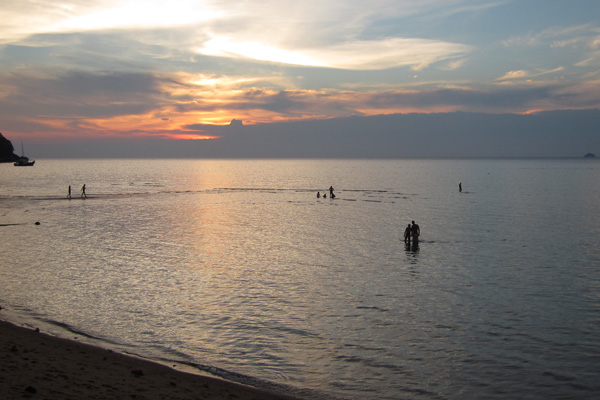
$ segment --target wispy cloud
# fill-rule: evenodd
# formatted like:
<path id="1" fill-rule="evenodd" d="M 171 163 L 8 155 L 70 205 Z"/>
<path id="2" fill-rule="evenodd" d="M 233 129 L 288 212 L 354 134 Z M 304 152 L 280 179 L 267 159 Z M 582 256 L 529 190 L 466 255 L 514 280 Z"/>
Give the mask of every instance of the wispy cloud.
<path id="1" fill-rule="evenodd" d="M 540 32 L 517 36 L 512 36 L 502 42 L 506 47 L 524 46 L 528 47 L 539 46 L 561 47 L 572 46 L 583 46 L 591 48 L 598 48 L 600 41 L 600 28 L 591 24 L 578 25 L 567 27 L 554 27 L 546 29 Z"/>
<path id="2" fill-rule="evenodd" d="M 510 71 L 501 77 L 496 79 L 496 81 L 505 81 L 524 80 L 528 80 L 539 77 L 563 71 L 566 68 L 562 67 L 559 67 L 551 70 L 541 71 L 535 71 L 535 72 L 524 70 L 520 70 Z"/>
<path id="3" fill-rule="evenodd" d="M 470 46 L 423 39 L 392 38 L 375 41 L 360 41 L 341 44 L 317 50 L 309 51 L 315 58 L 323 60 L 324 64 L 330 67 L 366 70 L 376 70 L 406 66 L 414 70 L 421 70 L 437 62 L 463 56 L 471 50 Z"/>
<path id="4" fill-rule="evenodd" d="M 362 33 L 384 15 L 388 18 L 418 14 L 444 3 L 437 0 L 422 1 L 417 4 L 409 1 L 380 1 L 365 8 L 363 2 L 334 0 L 326 3 L 314 0 L 292 3 L 283 1 L 250 1 L 233 4 L 212 1 L 182 0 L 167 3 L 158 0 L 136 1 L 66 1 L 57 5 L 49 4 L 42 8 L 34 0 L 10 1 L 4 7 L 15 16 L 2 27 L 8 36 L 20 35 L 24 37 L 40 33 L 86 32 L 113 29 L 144 29 L 186 26 L 189 33 L 201 39 L 208 38 L 195 47 L 200 54 L 215 56 L 236 57 L 291 64 L 367 70 L 409 66 L 416 70 L 424 68 L 438 61 L 456 57 L 469 51 L 470 46 L 437 40 L 388 35 L 367 40 L 361 38 Z M 26 16 L 32 8 L 35 18 Z M 191 45 L 188 38 L 182 45 Z M 169 43 L 177 47 L 178 43 Z"/>
<path id="5" fill-rule="evenodd" d="M 471 50 L 470 46 L 423 39 L 389 38 L 379 40 L 350 42 L 329 46 L 293 51 L 280 49 L 256 42 L 235 42 L 227 38 L 213 38 L 197 51 L 201 54 L 218 56 L 251 58 L 257 60 L 309 66 L 358 70 L 378 70 L 406 66 L 410 67 L 414 70 L 420 70 L 440 61 L 450 60 L 466 54 Z M 456 68 L 461 64 L 455 64 Z"/>
<path id="6" fill-rule="evenodd" d="M 80 9 L 73 7 L 69 9 L 76 14 L 59 22 L 54 28 L 59 31 L 112 29 L 117 28 L 129 28 L 170 27 L 202 23 L 225 17 L 225 11 L 209 6 L 206 1 L 196 0 L 181 0 L 169 2 L 158 0 L 146 0 L 142 3 L 134 0 L 116 2 L 107 2 L 105 7 L 97 10 Z"/>

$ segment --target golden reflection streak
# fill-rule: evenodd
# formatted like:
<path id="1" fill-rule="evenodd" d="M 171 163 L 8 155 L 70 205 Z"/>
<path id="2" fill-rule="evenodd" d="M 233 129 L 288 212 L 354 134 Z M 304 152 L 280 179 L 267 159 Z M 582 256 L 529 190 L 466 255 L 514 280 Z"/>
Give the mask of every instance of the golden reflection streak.
<path id="1" fill-rule="evenodd" d="M 222 193 L 204 194 L 201 202 L 193 202 L 188 214 L 192 218 L 191 222 L 195 229 L 194 236 L 197 240 L 193 244 L 193 251 L 199 258 L 208 261 L 201 267 L 202 275 L 221 274 L 224 268 L 215 268 L 215 265 L 232 264 L 236 262 L 228 256 L 232 253 L 228 248 L 232 241 L 230 237 L 232 233 L 231 226 L 236 223 L 234 213 Z M 229 188 L 234 186 L 234 177 L 228 168 L 223 168 L 222 161 L 214 160 L 204 160 L 197 163 L 196 174 L 194 174 L 194 181 L 189 183 L 195 187 L 201 187 L 210 181 L 210 187 L 217 188 Z"/>

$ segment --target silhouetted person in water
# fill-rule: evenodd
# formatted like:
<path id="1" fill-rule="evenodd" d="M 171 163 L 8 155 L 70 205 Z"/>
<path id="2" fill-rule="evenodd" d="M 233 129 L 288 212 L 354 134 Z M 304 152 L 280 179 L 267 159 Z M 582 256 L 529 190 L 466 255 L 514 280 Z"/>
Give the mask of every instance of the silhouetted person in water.
<path id="1" fill-rule="evenodd" d="M 72 190 L 71 191 L 71 187 L 69 184 L 68 191 L 68 199 L 71 199 L 72 198 L 71 194 Z"/>
<path id="2" fill-rule="evenodd" d="M 462 192 L 462 183 L 459 183 L 459 192 Z"/>
<path id="3" fill-rule="evenodd" d="M 86 186 L 84 183 L 81 189 L 81 198 L 87 198 L 86 191 Z"/>
<path id="4" fill-rule="evenodd" d="M 320 198 L 320 192 L 317 192 L 317 198 Z"/>
<path id="5" fill-rule="evenodd" d="M 411 225 L 409 223 L 408 225 L 404 232 L 404 239 L 405 243 L 410 243 L 412 231 Z"/>
<path id="6" fill-rule="evenodd" d="M 329 189 L 330 194 L 330 198 L 334 198 L 335 196 L 333 192 L 334 192 L 334 189 L 331 185 Z"/>
<path id="7" fill-rule="evenodd" d="M 325 192 L 323 195 L 323 198 L 327 198 L 327 194 Z"/>
<path id="8" fill-rule="evenodd" d="M 411 229 L 412 233 L 412 237 L 414 241 L 418 241 L 420 233 L 420 230 L 419 225 L 416 224 L 415 221 L 412 221 L 412 225 Z"/>

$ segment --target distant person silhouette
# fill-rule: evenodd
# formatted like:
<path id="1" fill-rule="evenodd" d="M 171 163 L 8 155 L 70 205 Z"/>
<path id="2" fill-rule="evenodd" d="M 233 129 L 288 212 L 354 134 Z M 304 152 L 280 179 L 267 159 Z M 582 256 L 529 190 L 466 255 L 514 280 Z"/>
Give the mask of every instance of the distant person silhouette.
<path id="1" fill-rule="evenodd" d="M 323 195 L 323 198 L 327 198 L 327 194 L 325 192 Z"/>
<path id="2" fill-rule="evenodd" d="M 317 192 L 317 198 L 320 198 L 320 192 Z"/>
<path id="3" fill-rule="evenodd" d="M 459 192 L 462 192 L 462 183 L 459 183 Z"/>
<path id="4" fill-rule="evenodd" d="M 72 194 L 71 196 L 72 191 L 71 187 L 69 184 L 68 190 L 68 194 L 67 198 L 70 199 L 72 198 Z"/>
<path id="5" fill-rule="evenodd" d="M 334 190 L 334 189 L 331 185 L 329 189 L 330 195 L 330 197 L 333 198 L 335 197 L 334 192 L 333 194 Z"/>
<path id="6" fill-rule="evenodd" d="M 412 231 L 411 225 L 409 223 L 408 225 L 404 232 L 404 242 L 406 243 L 410 243 Z"/>
<path id="7" fill-rule="evenodd" d="M 86 186 L 84 183 L 81 189 L 81 198 L 87 198 L 86 191 Z"/>
<path id="8" fill-rule="evenodd" d="M 418 241 L 419 239 L 420 233 L 420 229 L 419 225 L 416 224 L 415 221 L 412 221 L 412 225 L 411 229 L 412 233 L 412 237 L 414 241 Z"/>

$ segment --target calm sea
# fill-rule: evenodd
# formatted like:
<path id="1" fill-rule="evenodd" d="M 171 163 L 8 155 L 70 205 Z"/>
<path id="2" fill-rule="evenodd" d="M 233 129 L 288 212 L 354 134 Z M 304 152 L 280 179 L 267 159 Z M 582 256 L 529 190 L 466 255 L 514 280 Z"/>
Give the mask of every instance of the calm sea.
<path id="1" fill-rule="evenodd" d="M 181 364 L 228 379 L 285 392 L 310 399 L 507 399 L 587 399 L 600 396 L 600 161 L 585 159 L 423 159 L 401 160 L 39 160 L 34 167 L 21 168 L 0 164 L 0 303 L 2 316 L 66 336 L 97 342 L 149 358 Z M 405 227 L 414 219 L 421 227 L 419 246 L 406 246 L 401 238 Z M 332 185 L 337 198 L 316 199 Z M 82 184 L 87 188 L 88 199 L 79 199 Z M 68 185 L 72 185 L 73 199 L 66 199 Z"/>

